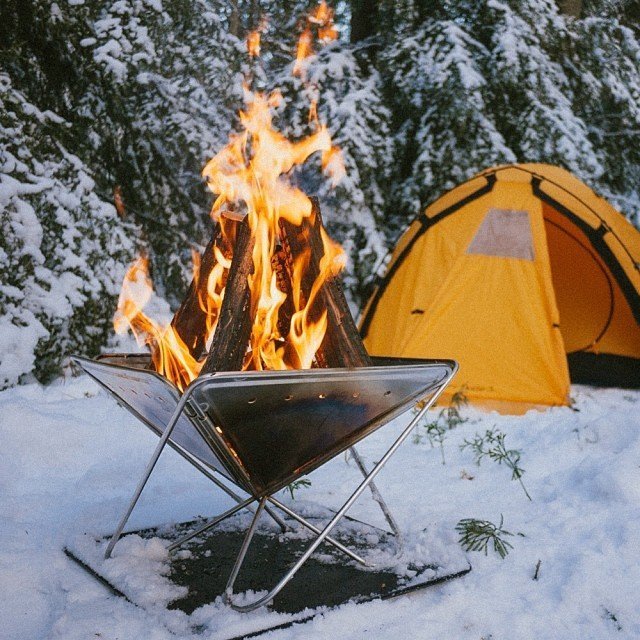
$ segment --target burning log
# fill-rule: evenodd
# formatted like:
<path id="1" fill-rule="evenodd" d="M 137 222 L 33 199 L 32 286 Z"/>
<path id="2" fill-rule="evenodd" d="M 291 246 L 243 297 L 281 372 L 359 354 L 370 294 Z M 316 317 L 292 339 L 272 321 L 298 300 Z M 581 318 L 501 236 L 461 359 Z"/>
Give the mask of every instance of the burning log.
<path id="1" fill-rule="evenodd" d="M 276 275 L 278 289 L 287 296 L 279 310 L 278 321 L 278 329 L 282 338 L 286 339 L 289 333 L 292 319 L 295 312 L 295 308 L 293 300 L 293 286 L 291 276 L 291 268 L 287 252 L 282 243 L 276 247 L 276 251 L 272 257 L 272 267 Z"/>
<path id="2" fill-rule="evenodd" d="M 200 258 L 200 263 L 195 272 L 193 280 L 181 305 L 173 317 L 171 325 L 182 340 L 195 360 L 200 360 L 205 353 L 208 328 L 207 321 L 211 322 L 206 306 L 203 301 L 207 299 L 209 279 L 217 263 L 214 247 L 223 245 L 223 232 L 222 225 L 219 221 L 215 226 L 212 237 Z M 224 254 L 231 254 L 228 247 Z"/>
<path id="3" fill-rule="evenodd" d="M 332 275 L 322 285 L 312 309 L 318 316 L 325 308 L 327 313 L 327 329 L 321 345 L 316 354 L 316 362 L 319 367 L 362 367 L 371 365 L 371 360 L 365 349 L 347 303 L 338 274 Z M 317 199 L 312 198 L 312 214 L 304 219 L 302 225 L 296 226 L 285 220 L 280 221 L 289 266 L 305 252 L 310 250 L 310 258 L 302 279 L 302 294 L 308 299 L 313 285 L 321 270 L 321 261 L 324 256 L 324 246 L 322 238 L 323 224 Z"/>
<path id="4" fill-rule="evenodd" d="M 242 367 L 254 320 L 248 277 L 254 271 L 253 256 L 254 241 L 247 219 L 236 224 L 236 236 L 231 264 L 227 278 L 224 297 L 212 343 L 200 374 L 213 373 L 217 371 L 240 371 Z"/>
<path id="5" fill-rule="evenodd" d="M 127 275 L 114 323 L 123 330 L 126 323 L 151 350 L 154 368 L 182 390 L 201 373 L 247 369 L 304 369 L 312 367 L 354 367 L 370 365 L 343 293 L 338 275 L 345 259 L 342 250 L 325 234 L 318 205 L 286 180 L 286 175 L 315 152 L 321 152 L 324 170 L 335 178 L 340 174 L 339 150 L 333 146 L 326 126 L 317 122 L 317 131 L 301 141 L 291 142 L 272 127 L 271 110 L 278 97 L 254 94 L 240 118 L 246 133 L 233 137 L 209 162 L 202 172 L 216 196 L 211 215 L 220 222 L 199 264 L 185 299 L 168 328 L 144 315 L 143 307 L 154 292 L 146 268 L 135 268 Z M 246 221 L 232 214 L 238 209 L 246 210 Z"/>
<path id="6" fill-rule="evenodd" d="M 312 321 L 316 321 L 326 310 L 327 327 L 323 340 L 315 355 L 314 365 L 320 367 L 361 367 L 370 365 L 371 361 L 363 345 L 348 306 L 338 275 L 330 275 L 313 294 L 314 285 L 323 268 L 322 261 L 325 256 L 322 219 L 318 203 L 314 200 L 311 214 L 299 226 L 285 220 L 280 220 L 281 244 L 272 257 L 272 268 L 276 274 L 278 289 L 287 296 L 279 310 L 278 325 L 283 343 L 287 341 L 292 318 L 295 314 L 293 265 L 300 259 L 305 263 L 301 278 L 299 307 L 306 306 L 311 296 L 315 296 L 309 311 Z M 251 302 L 249 275 L 254 272 L 253 255 L 254 242 L 247 219 L 236 225 L 236 238 L 223 301 L 210 349 L 200 373 L 242 370 L 255 318 Z M 185 319 L 184 325 L 191 327 L 203 324 L 201 307 L 193 303 L 195 286 L 192 282 L 192 288 L 175 318 L 180 321 L 186 313 L 193 312 L 198 317 L 190 323 Z"/>

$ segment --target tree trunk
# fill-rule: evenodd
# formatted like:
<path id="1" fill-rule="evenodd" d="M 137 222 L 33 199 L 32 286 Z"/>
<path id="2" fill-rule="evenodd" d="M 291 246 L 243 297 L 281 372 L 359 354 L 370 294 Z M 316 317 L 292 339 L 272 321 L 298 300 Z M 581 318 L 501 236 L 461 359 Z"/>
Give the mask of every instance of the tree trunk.
<path id="1" fill-rule="evenodd" d="M 379 16 L 379 8 L 380 0 L 351 0 L 351 19 L 350 24 L 351 32 L 350 39 L 351 43 L 356 43 L 366 39 L 376 34 L 377 32 Z"/>

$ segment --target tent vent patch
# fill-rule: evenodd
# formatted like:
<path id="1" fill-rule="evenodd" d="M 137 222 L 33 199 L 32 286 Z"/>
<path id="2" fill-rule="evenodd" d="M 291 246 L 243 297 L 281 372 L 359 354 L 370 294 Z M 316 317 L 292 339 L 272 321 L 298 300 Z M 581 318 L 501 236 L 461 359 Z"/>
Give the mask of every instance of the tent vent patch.
<path id="1" fill-rule="evenodd" d="M 517 258 L 534 261 L 534 252 L 532 236 L 528 213 L 524 210 L 518 210 L 494 208 L 490 208 L 487 213 L 480 227 L 467 250 L 467 254 L 478 254 L 492 256 Z"/>

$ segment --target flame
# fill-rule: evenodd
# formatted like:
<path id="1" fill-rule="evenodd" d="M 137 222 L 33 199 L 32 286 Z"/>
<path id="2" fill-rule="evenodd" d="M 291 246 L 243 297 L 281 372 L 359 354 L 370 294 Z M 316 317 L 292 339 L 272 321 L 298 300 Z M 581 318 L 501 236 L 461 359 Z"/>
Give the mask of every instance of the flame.
<path id="1" fill-rule="evenodd" d="M 312 320 L 311 309 L 323 282 L 335 272 L 335 257 L 343 252 L 323 234 L 324 252 L 323 265 L 305 301 L 302 294 L 302 281 L 310 256 L 310 249 L 296 260 L 291 269 L 293 313 L 289 327 L 282 329 L 278 314 L 287 297 L 278 285 L 278 274 L 273 261 L 280 244 L 280 221 L 285 220 L 299 226 L 312 212 L 312 203 L 302 191 L 288 182 L 285 177 L 294 166 L 302 164 L 314 153 L 332 154 L 331 139 L 326 126 L 319 124 L 315 133 L 297 142 L 291 142 L 273 127 L 271 109 L 280 102 L 278 93 L 270 95 L 246 92 L 247 108 L 239 114 L 243 132 L 232 137 L 228 145 L 209 161 L 203 172 L 210 189 L 218 196 L 213 206 L 212 215 L 217 218 L 224 207 L 239 204 L 246 206 L 249 224 L 255 242 L 253 252 L 254 271 L 249 280 L 255 318 L 245 369 L 270 369 L 309 368 L 326 330 L 326 313 Z"/>
<path id="2" fill-rule="evenodd" d="M 206 287 L 199 287 L 201 260 L 200 254 L 194 251 L 193 256 L 194 273 L 193 278 L 194 287 L 198 293 L 198 305 L 204 313 L 206 331 L 205 344 L 207 349 L 209 348 L 217 325 L 219 311 L 222 305 L 224 294 L 224 280 L 232 261 L 225 256 L 218 246 L 213 247 L 215 263 L 208 276 Z M 193 340 L 198 340 L 196 335 Z"/>
<path id="3" fill-rule="evenodd" d="M 259 29 L 249 32 L 246 41 L 247 45 L 247 49 L 250 57 L 256 57 L 260 56 L 260 44 L 261 34 Z"/>
<path id="4" fill-rule="evenodd" d="M 164 327 L 147 316 L 143 310 L 153 294 L 153 285 L 149 275 L 148 258 L 143 254 L 128 269 L 124 279 L 113 321 L 115 332 L 122 335 L 131 329 L 139 345 L 147 345 L 151 350 L 154 369 L 172 381 L 182 390 L 193 379 L 197 376 L 202 366 L 191 355 L 187 347 L 171 325 Z"/>
<path id="5" fill-rule="evenodd" d="M 333 23 L 334 10 L 328 6 L 326 2 L 322 0 L 314 12 L 309 17 L 309 22 L 317 25 L 318 29 L 318 39 L 325 44 L 338 38 L 338 33 Z"/>
<path id="6" fill-rule="evenodd" d="M 315 28 L 317 35 L 317 39 L 324 44 L 337 39 L 339 33 L 333 23 L 334 10 L 328 6 L 326 2 L 322 0 L 311 14 L 307 17 L 306 26 L 299 38 L 296 53 L 296 58 L 293 69 L 293 75 L 298 76 L 304 75 L 304 61 L 314 53 L 313 44 L 313 29 Z"/>
<path id="7" fill-rule="evenodd" d="M 293 75 L 301 75 L 303 70 L 303 61 L 313 53 L 313 36 L 310 28 L 307 27 L 300 36 L 297 44 L 296 57 L 293 69 Z"/>
<path id="8" fill-rule="evenodd" d="M 296 142 L 290 141 L 272 125 L 272 109 L 281 103 L 282 97 L 277 91 L 270 94 L 254 93 L 245 87 L 245 109 L 239 113 L 242 131 L 230 135 L 228 143 L 205 166 L 203 174 L 216 198 L 211 211 L 212 218 L 220 223 L 224 243 L 213 245 L 214 256 L 205 256 L 213 262 L 205 288 L 201 282 L 201 257 L 193 253 L 193 285 L 199 294 L 198 304 L 206 319 L 205 344 L 210 347 L 224 298 L 226 279 L 231 264 L 232 240 L 227 234 L 225 211 L 245 211 L 253 242 L 253 273 L 248 277 L 253 324 L 243 369 L 281 369 L 311 368 L 327 329 L 327 312 L 316 303 L 326 280 L 337 275 L 345 265 L 345 252 L 321 229 L 323 257 L 315 267 L 319 272 L 310 285 L 311 248 L 307 247 L 301 255 L 293 257 L 285 250 L 281 222 L 286 221 L 299 228 L 312 214 L 313 206 L 306 194 L 290 182 L 287 177 L 294 167 L 301 165 L 314 153 L 320 153 L 323 171 L 335 184 L 345 173 L 341 151 L 332 142 L 327 127 L 318 120 L 316 101 L 310 105 L 309 120 L 316 132 Z M 163 327 L 142 312 L 153 293 L 147 257 L 142 255 L 126 272 L 113 325 L 119 334 L 131 329 L 139 343 L 150 347 L 154 369 L 170 379 L 182 390 L 199 374 L 203 364 L 192 355 L 203 336 L 194 336 L 194 344 L 186 346 L 171 324 Z M 298 45 L 295 69 L 302 74 L 302 61 L 313 53 L 313 31 L 324 42 L 338 37 L 333 22 L 333 12 L 323 0 L 308 18 Z M 250 56 L 259 56 L 261 26 L 247 36 L 247 48 Z"/>
<path id="9" fill-rule="evenodd" d="M 332 187 L 336 187 L 346 175 L 346 170 L 341 150 L 338 147 L 332 146 L 329 150 L 322 153 L 322 167 L 326 175 L 330 178 Z"/>

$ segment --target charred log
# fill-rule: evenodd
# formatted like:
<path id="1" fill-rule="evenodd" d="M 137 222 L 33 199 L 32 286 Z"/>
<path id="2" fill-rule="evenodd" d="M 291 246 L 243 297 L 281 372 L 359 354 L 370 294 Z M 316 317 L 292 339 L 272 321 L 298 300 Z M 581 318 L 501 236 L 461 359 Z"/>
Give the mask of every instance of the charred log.
<path id="1" fill-rule="evenodd" d="M 247 219 L 236 223 L 236 235 L 231 264 L 227 278 L 225 293 L 212 343 L 200 374 L 212 373 L 218 371 L 237 371 L 241 370 L 249 341 L 254 320 L 248 278 L 254 272 L 253 257 L 254 242 Z"/>
<path id="2" fill-rule="evenodd" d="M 172 319 L 171 325 L 187 347 L 191 355 L 198 361 L 204 354 L 206 349 L 207 328 L 208 314 L 206 310 L 206 306 L 203 302 L 207 297 L 207 289 L 209 277 L 217 262 L 214 251 L 215 246 L 220 247 L 223 242 L 222 226 L 217 222 L 212 237 L 200 258 L 200 265 L 190 285 L 184 300 Z"/>
<path id="3" fill-rule="evenodd" d="M 327 328 L 325 336 L 316 356 L 316 362 L 319 367 L 362 367 L 371 365 L 371 361 L 365 349 L 347 303 L 338 274 L 326 279 L 312 306 L 311 316 L 319 316 L 325 308 L 327 312 Z M 323 226 L 320 209 L 316 199 L 312 199 L 312 212 L 299 227 L 283 220 L 281 224 L 283 240 L 288 256 L 288 262 L 290 266 L 309 250 L 308 266 L 304 271 L 302 285 L 303 305 L 309 298 L 313 284 L 321 271 L 321 261 L 324 255 L 324 247 L 322 239 Z"/>

